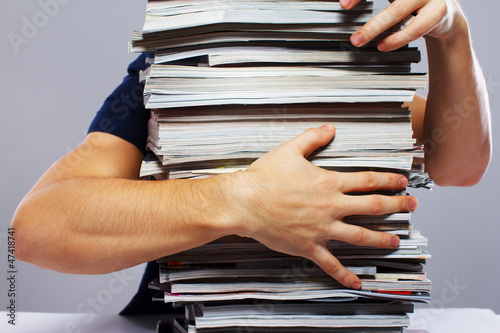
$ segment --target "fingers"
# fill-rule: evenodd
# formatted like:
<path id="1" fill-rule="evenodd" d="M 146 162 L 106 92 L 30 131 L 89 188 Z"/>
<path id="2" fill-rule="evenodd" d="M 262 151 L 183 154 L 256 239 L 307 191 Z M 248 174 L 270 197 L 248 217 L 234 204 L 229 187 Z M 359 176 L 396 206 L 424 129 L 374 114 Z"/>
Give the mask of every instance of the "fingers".
<path id="1" fill-rule="evenodd" d="M 357 215 L 381 215 L 402 212 L 412 212 L 416 210 L 418 206 L 418 200 L 412 196 L 396 196 L 374 195 L 364 195 L 362 196 L 344 196 L 342 199 L 342 216 Z"/>
<path id="2" fill-rule="evenodd" d="M 438 4 L 432 4 L 432 3 L 422 9 L 412 22 L 406 27 L 400 31 L 385 38 L 379 41 L 378 46 L 379 50 L 384 51 L 391 51 L 399 48 L 429 33 L 437 25 L 438 25 L 446 14 L 446 5 Z"/>
<path id="3" fill-rule="evenodd" d="M 362 0 L 340 0 L 340 5 L 345 9 L 350 9 L 352 8 L 360 2 Z"/>
<path id="4" fill-rule="evenodd" d="M 400 240 L 398 236 L 389 233 L 373 231 L 362 227 L 344 223 L 340 221 L 332 222 L 330 233 L 334 239 L 349 243 L 358 246 L 367 246 L 381 248 L 393 249 L 399 247 Z"/>
<path id="5" fill-rule="evenodd" d="M 309 258 L 313 261 L 326 273 L 331 276 L 340 283 L 348 288 L 357 289 L 361 289 L 361 280 L 353 273 L 347 269 L 329 252 L 327 248 L 322 246 L 318 245 L 313 255 Z"/>
<path id="6" fill-rule="evenodd" d="M 355 33 L 351 37 L 351 41 L 353 45 L 359 47 L 364 45 L 389 28 L 400 22 L 421 6 L 422 1 L 399 0 L 392 3 L 383 11 L 369 21 Z M 379 43 L 379 50 L 384 51 L 388 50 L 387 48 L 387 44 L 383 43 Z M 385 47 L 387 49 L 380 49 Z"/>
<path id="7" fill-rule="evenodd" d="M 336 177 L 337 181 L 340 182 L 340 189 L 343 193 L 354 192 L 367 192 L 379 190 L 389 190 L 400 191 L 406 188 L 408 184 L 407 178 L 402 175 L 390 173 L 368 172 L 354 172 L 350 173 L 338 173 L 332 174 L 332 177 Z"/>
<path id="8" fill-rule="evenodd" d="M 301 154 L 305 157 L 309 156 L 312 152 L 321 147 L 325 145 L 332 140 L 335 134 L 335 128 L 332 124 L 327 124 L 319 128 L 311 128 L 302 133 L 293 139 L 284 144 L 283 147 L 293 147 L 293 149 L 298 149 Z"/>
<path id="9" fill-rule="evenodd" d="M 406 27 L 400 31 L 385 38 L 379 41 L 377 46 L 380 51 L 391 51 L 399 48 L 429 33 L 445 19 L 448 9 L 445 1 L 415 0 L 398 0 L 392 2 L 386 9 L 373 18 L 351 36 L 351 43 L 355 46 L 360 47 L 366 44 L 391 27 L 399 23 L 412 14 L 418 13 L 413 21 Z M 347 0 L 343 5 L 345 9 L 350 9 L 359 2 L 355 0 L 349 1 Z"/>

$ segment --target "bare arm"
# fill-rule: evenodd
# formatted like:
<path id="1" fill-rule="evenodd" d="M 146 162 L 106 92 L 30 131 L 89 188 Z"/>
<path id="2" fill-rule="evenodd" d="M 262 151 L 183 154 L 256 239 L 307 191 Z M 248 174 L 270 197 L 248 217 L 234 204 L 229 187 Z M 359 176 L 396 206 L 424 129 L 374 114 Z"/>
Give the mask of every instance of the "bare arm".
<path id="1" fill-rule="evenodd" d="M 491 129 L 490 110 L 487 91 L 482 72 L 472 48 L 468 24 L 457 0 L 396 0 L 385 10 L 369 22 L 350 38 L 355 46 L 362 46 L 388 28 L 412 13 L 417 12 L 415 19 L 403 30 L 378 42 L 378 48 L 382 51 L 394 50 L 425 35 L 429 62 L 429 94 L 427 100 L 418 96 L 410 106 L 412 111 L 415 136 L 419 142 L 425 144 L 427 170 L 439 185 L 449 185 L 468 186 L 476 184 L 482 177 L 489 163 L 491 155 Z M 353 0 L 347 8 L 353 8 L 360 0 Z"/>
<path id="2" fill-rule="evenodd" d="M 19 207 L 13 221 L 20 237 L 16 254 L 19 259 L 32 262 L 41 267 L 72 273 L 103 273 L 121 269 L 205 243 L 221 236 L 215 229 L 220 205 L 224 205 L 218 177 L 205 182 L 206 189 L 201 189 L 198 182 L 150 182 L 137 180 L 143 155 L 135 146 L 114 136 L 103 133 L 90 133 L 83 144 L 54 164 L 28 194 Z M 212 204 L 201 211 L 197 202 L 203 202 L 209 194 Z"/>
<path id="3" fill-rule="evenodd" d="M 330 125 L 309 130 L 272 151 L 251 165 L 247 171 L 199 180 L 172 180 L 152 182 L 138 180 L 137 176 L 142 155 L 135 146 L 111 135 L 102 133 L 90 133 L 84 143 L 52 166 L 20 204 L 13 220 L 18 238 L 16 253 L 18 259 L 31 262 L 39 266 L 64 272 L 93 274 L 111 272 L 200 245 L 226 235 L 235 234 L 253 238 L 275 250 L 308 258 L 314 261 L 329 274 L 348 287 L 360 288 L 360 279 L 344 268 L 326 248 L 328 239 L 337 239 L 360 245 L 394 248 L 399 245 L 399 237 L 390 234 L 371 231 L 341 222 L 344 216 L 356 214 L 381 214 L 416 210 L 417 200 L 410 196 L 387 197 L 378 195 L 350 196 L 344 193 L 356 191 L 373 191 L 378 189 L 401 190 L 407 186 L 407 179 L 401 175 L 366 172 L 353 174 L 329 172 L 311 165 L 304 157 L 333 138 L 335 128 Z"/>
<path id="4" fill-rule="evenodd" d="M 446 36 L 437 38 L 427 37 L 426 42 L 429 58 L 430 82 L 424 124 L 423 142 L 426 146 L 426 165 L 430 173 L 439 180 L 439 185 L 461 185 L 468 186 L 476 184 L 480 180 L 487 168 L 490 161 L 492 145 L 491 140 L 491 125 L 489 100 L 483 74 L 471 46 L 471 42 L 467 23 L 461 14 L 454 22 L 453 30 Z"/>
<path id="5" fill-rule="evenodd" d="M 132 145 L 111 135 L 96 133 L 89 135 L 85 143 L 53 166 L 21 203 L 13 220 L 19 238 L 16 256 L 40 266 L 73 273 L 102 273 L 117 270 L 200 245 L 225 235 L 235 234 L 253 238 L 275 250 L 311 259 L 332 276 L 348 287 L 359 287 L 359 279 L 344 268 L 326 248 L 328 239 L 337 239 L 360 245 L 394 248 L 399 244 L 398 236 L 370 231 L 342 223 L 343 217 L 356 214 L 379 214 L 416 210 L 417 203 L 413 197 L 391 197 L 374 195 L 350 196 L 345 193 L 383 189 L 396 190 L 406 187 L 406 179 L 400 175 L 368 173 L 353 174 L 329 172 L 313 166 L 304 157 L 317 148 L 329 142 L 334 135 L 334 128 L 327 126 L 310 130 L 282 145 L 254 163 L 247 171 L 195 181 L 189 180 L 149 182 L 137 180 L 142 154 Z M 488 103 L 480 71 L 469 43 L 451 36 L 460 36 L 460 17 L 448 11 L 436 11 L 437 6 L 445 0 L 427 0 L 417 1 L 397 0 L 390 6 L 404 5 L 388 15 L 404 16 L 420 8 L 414 27 L 419 22 L 427 29 L 406 27 L 407 31 L 381 41 L 381 48 L 387 50 L 398 47 L 431 30 L 428 45 L 430 54 L 431 90 L 428 101 L 417 98 L 411 106 L 414 112 L 415 132 L 421 143 L 430 138 L 436 141 L 434 152 L 427 146 L 427 163 L 432 176 L 441 184 L 470 185 L 479 179 L 489 161 L 490 140 Z M 470 102 L 471 107 L 467 122 L 452 121 L 457 114 L 446 114 L 453 102 Z M 368 25 L 362 44 L 370 39 L 369 33 L 375 34 L 377 27 Z M 441 128 L 449 139 L 438 141 L 432 136 Z M 457 156 L 466 157 L 460 159 L 461 167 L 457 169 Z M 448 55 L 456 51 L 457 57 Z"/>

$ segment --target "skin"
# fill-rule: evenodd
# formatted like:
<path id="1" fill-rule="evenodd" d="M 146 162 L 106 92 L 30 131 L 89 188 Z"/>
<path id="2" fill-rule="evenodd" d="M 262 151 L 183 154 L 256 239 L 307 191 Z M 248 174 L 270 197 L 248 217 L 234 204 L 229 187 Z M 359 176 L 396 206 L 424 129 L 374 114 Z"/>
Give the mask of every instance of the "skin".
<path id="1" fill-rule="evenodd" d="M 314 150 L 328 143 L 335 135 L 335 126 L 327 124 L 319 128 L 312 128 L 268 153 L 251 165 L 247 171 L 196 180 L 141 181 L 137 178 L 143 155 L 134 145 L 106 133 L 91 133 L 81 145 L 55 163 L 41 178 L 20 204 L 11 223 L 16 230 L 16 257 L 41 267 L 68 273 L 97 274 L 115 271 L 204 244 L 223 236 L 235 234 L 253 238 L 274 250 L 311 259 L 334 278 L 347 287 L 358 289 L 361 285 L 359 278 L 344 268 L 326 248 L 327 240 L 336 239 L 358 245 L 395 248 L 399 245 L 399 237 L 390 234 L 372 231 L 343 223 L 342 218 L 349 215 L 380 214 L 416 210 L 418 201 L 412 196 L 393 197 L 377 195 L 349 196 L 348 192 L 368 192 L 376 190 L 400 190 L 406 188 L 407 180 L 401 175 L 369 172 L 355 173 L 338 173 L 317 168 L 305 159 Z M 487 168 L 491 152 L 491 135 L 488 99 L 482 74 L 471 46 L 467 23 L 458 4 L 453 1 L 434 0 L 422 1 L 396 0 L 382 14 L 383 21 L 375 18 L 359 30 L 352 38 L 354 46 L 362 46 L 388 27 L 415 11 L 419 13 L 411 25 L 401 31 L 380 41 L 379 48 L 383 50 L 395 49 L 425 34 L 429 55 L 431 92 L 427 100 L 417 96 L 411 106 L 415 136 L 419 142 L 426 144 L 426 163 L 430 174 L 438 184 L 464 186 L 472 185 L 478 182 Z M 352 0 L 349 5 L 342 1 L 346 9 L 354 6 L 360 1 Z"/>
<path id="2" fill-rule="evenodd" d="M 425 35 L 429 62 L 429 94 L 426 101 L 418 96 L 412 104 L 415 137 L 426 146 L 426 169 L 440 186 L 470 186 L 476 184 L 481 178 L 489 164 L 491 153 L 491 120 L 489 103 L 485 80 L 471 44 L 468 24 L 459 3 L 455 0 L 398 0 L 393 2 L 383 11 L 366 24 L 350 38 L 353 45 L 361 47 L 385 30 L 413 13 L 418 13 L 411 23 L 402 30 L 379 41 L 377 47 L 382 51 L 394 50 Z M 348 9 L 353 8 L 360 0 L 342 0 L 341 5 Z"/>

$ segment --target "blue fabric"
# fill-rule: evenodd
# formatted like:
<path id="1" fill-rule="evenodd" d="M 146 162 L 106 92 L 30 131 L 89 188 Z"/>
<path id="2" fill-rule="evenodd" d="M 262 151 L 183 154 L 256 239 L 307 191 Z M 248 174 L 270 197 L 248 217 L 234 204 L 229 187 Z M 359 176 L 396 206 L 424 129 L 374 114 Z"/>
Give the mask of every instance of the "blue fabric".
<path id="1" fill-rule="evenodd" d="M 103 132 L 111 134 L 121 138 L 135 145 L 145 156 L 148 129 L 147 129 L 150 112 L 144 108 L 143 98 L 144 84 L 139 82 L 139 72 L 146 69 L 150 66 L 146 62 L 146 58 L 153 57 L 153 53 L 144 53 L 128 66 L 128 74 L 121 83 L 105 101 L 101 108 L 97 113 L 89 128 L 88 133 L 95 132 Z"/>
<path id="2" fill-rule="evenodd" d="M 158 314 L 184 314 L 184 307 L 177 308 L 173 308 L 171 304 L 158 301 L 152 301 L 154 296 L 162 295 L 163 292 L 153 290 L 148 288 L 148 284 L 155 279 L 159 279 L 159 264 L 154 261 L 148 263 L 141 281 L 137 292 L 128 304 L 119 314 L 123 316 L 135 315 Z"/>

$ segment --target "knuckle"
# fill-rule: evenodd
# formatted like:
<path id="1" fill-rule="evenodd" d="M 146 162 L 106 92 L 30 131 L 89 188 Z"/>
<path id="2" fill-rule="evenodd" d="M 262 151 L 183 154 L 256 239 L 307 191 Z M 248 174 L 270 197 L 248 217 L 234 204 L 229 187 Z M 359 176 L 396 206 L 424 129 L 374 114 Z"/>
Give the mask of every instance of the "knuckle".
<path id="1" fill-rule="evenodd" d="M 330 216 L 333 217 L 339 216 L 343 210 L 343 208 L 341 204 L 337 201 L 334 201 L 330 203 L 329 208 Z"/>
<path id="2" fill-rule="evenodd" d="M 397 174 L 394 174 L 392 173 L 388 175 L 388 182 L 390 182 L 392 184 L 397 187 L 399 186 L 399 182 L 401 178 L 401 175 Z"/>
<path id="3" fill-rule="evenodd" d="M 379 196 L 373 196 L 371 199 L 371 213 L 374 215 L 378 215 L 382 212 L 383 208 L 383 202 L 381 197 Z"/>
<path id="4" fill-rule="evenodd" d="M 385 233 L 381 233 L 379 238 L 379 242 L 378 247 L 381 248 L 386 248 L 391 247 L 391 243 L 392 235 Z"/>
<path id="5" fill-rule="evenodd" d="M 397 49 L 405 45 L 406 44 L 403 39 L 403 36 L 401 36 L 402 31 L 392 35 L 387 38 L 386 43 L 388 45 L 389 49 Z"/>
<path id="6" fill-rule="evenodd" d="M 317 128 L 309 128 L 304 132 L 309 134 L 312 135 L 316 135 L 316 136 L 321 134 L 321 131 Z"/>
<path id="7" fill-rule="evenodd" d="M 325 183 L 328 187 L 329 192 L 330 191 L 335 190 L 339 190 L 345 187 L 346 185 L 346 181 L 345 177 L 342 176 L 342 173 L 334 171 L 329 171 L 322 169 L 320 169 L 324 171 L 324 174 L 327 179 L 326 178 Z"/>
<path id="8" fill-rule="evenodd" d="M 324 271 L 328 274 L 332 276 L 338 276 L 339 271 L 342 269 L 342 265 L 338 262 L 333 260 L 329 260 L 323 267 Z"/>
<path id="9" fill-rule="evenodd" d="M 353 236 L 353 239 L 354 245 L 358 245 L 365 244 L 367 240 L 368 236 L 367 231 L 364 229 L 360 228 L 356 230 Z"/>
<path id="10" fill-rule="evenodd" d="M 320 189 L 324 189 L 330 191 L 333 189 L 337 188 L 342 185 L 342 183 L 341 178 L 337 175 L 335 171 L 328 171 L 324 169 L 320 168 L 318 168 L 320 171 L 317 181 L 318 181 L 318 186 L 320 186 Z"/>
<path id="11" fill-rule="evenodd" d="M 379 31 L 383 30 L 382 27 L 382 22 L 376 17 L 364 25 L 359 31 L 365 38 L 370 39 L 375 36 L 377 35 L 377 31 Z"/>
<path id="12" fill-rule="evenodd" d="M 400 2 L 393 2 L 387 9 L 388 11 L 392 16 L 397 18 L 400 19 L 404 18 L 407 14 L 407 7 L 403 5 L 400 4 Z"/>
<path id="13" fill-rule="evenodd" d="M 365 178 L 364 180 L 366 187 L 366 188 L 368 191 L 372 191 L 376 189 L 377 187 L 377 181 L 376 174 L 373 172 L 368 172 L 365 174 Z"/>
<path id="14" fill-rule="evenodd" d="M 391 21 L 391 12 L 383 11 L 377 15 L 365 24 L 360 30 L 364 32 L 363 34 L 364 36 L 372 38 L 378 35 L 387 29 L 387 23 Z"/>
<path id="15" fill-rule="evenodd" d="M 317 250 L 317 246 L 314 242 L 310 241 L 305 241 L 300 244 L 300 251 L 305 254 L 304 257 L 311 258 L 315 257 L 316 255 Z"/>
<path id="16" fill-rule="evenodd" d="M 383 232 L 379 232 L 378 235 L 378 241 L 376 247 L 382 248 L 386 248 L 391 247 L 391 241 L 392 235 Z"/>
<path id="17" fill-rule="evenodd" d="M 343 276 L 337 278 L 337 281 L 343 285 L 349 286 L 351 285 L 350 280 L 351 280 L 351 276 L 348 272 L 344 272 L 346 273 L 342 275 Z"/>

